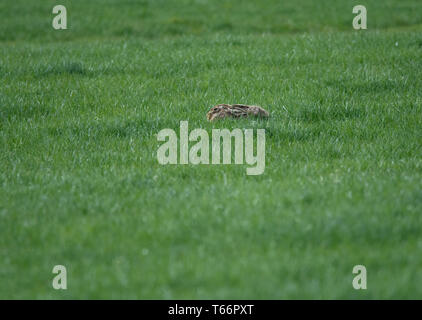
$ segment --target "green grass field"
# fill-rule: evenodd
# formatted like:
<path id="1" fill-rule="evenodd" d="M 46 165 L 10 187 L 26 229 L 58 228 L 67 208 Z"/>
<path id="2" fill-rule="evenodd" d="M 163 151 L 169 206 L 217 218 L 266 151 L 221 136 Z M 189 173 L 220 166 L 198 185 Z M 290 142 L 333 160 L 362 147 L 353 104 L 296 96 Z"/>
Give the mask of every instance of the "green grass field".
<path id="1" fill-rule="evenodd" d="M 0 299 L 49 299 L 91 298 L 182 299 L 359 299 L 422 298 L 422 2 L 417 0 L 351 1 L 273 0 L 269 1 L 211 0 L 134 1 L 102 0 L 45 1 L 3 0 L 0 4 Z M 246 165 L 189 165 L 161 166 L 157 161 L 157 133 L 164 128 L 178 129 L 180 120 L 189 120 L 189 128 L 266 128 L 266 170 L 262 176 L 246 176 Z M 271 112 L 269 121 L 238 121 L 206 122 L 207 109 L 219 103 L 259 104 Z M 58 3 L 68 7 L 68 31 L 52 29 L 52 7 Z M 368 9 L 368 30 L 354 31 L 352 7 L 361 3 Z M 367 267 L 368 290 L 354 290 L 352 268 L 360 263 Z M 68 290 L 52 289 L 53 265 L 67 266 Z"/>

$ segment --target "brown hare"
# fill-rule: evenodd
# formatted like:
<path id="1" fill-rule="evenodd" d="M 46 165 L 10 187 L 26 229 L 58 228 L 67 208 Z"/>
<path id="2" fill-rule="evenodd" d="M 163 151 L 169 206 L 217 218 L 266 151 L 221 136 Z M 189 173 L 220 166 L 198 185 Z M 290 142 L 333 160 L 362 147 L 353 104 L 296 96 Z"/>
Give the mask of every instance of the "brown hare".
<path id="1" fill-rule="evenodd" d="M 240 118 L 253 116 L 254 117 L 269 118 L 269 113 L 265 110 L 258 106 L 251 106 L 240 104 L 235 104 L 231 105 L 227 104 L 219 104 L 210 109 L 207 114 L 207 118 L 209 121 L 213 121 L 216 119 L 221 119 L 230 117 L 231 118 Z"/>

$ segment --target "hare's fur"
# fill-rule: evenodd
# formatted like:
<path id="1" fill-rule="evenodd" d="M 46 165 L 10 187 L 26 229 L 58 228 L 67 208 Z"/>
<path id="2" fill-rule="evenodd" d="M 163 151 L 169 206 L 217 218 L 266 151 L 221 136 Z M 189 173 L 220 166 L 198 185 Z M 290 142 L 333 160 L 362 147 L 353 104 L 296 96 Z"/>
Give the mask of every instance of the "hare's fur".
<path id="1" fill-rule="evenodd" d="M 207 118 L 209 121 L 213 121 L 217 119 L 221 119 L 229 117 L 232 118 L 255 117 L 260 117 L 265 118 L 269 117 L 269 113 L 261 107 L 257 106 L 252 106 L 240 104 L 235 104 L 231 105 L 227 104 L 219 104 L 210 109 L 207 114 Z"/>

